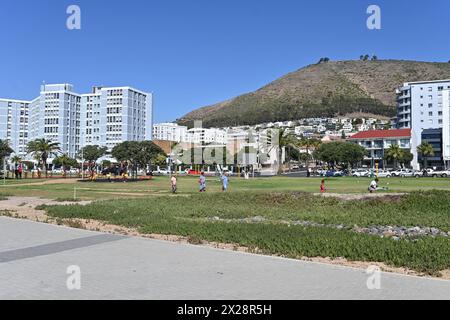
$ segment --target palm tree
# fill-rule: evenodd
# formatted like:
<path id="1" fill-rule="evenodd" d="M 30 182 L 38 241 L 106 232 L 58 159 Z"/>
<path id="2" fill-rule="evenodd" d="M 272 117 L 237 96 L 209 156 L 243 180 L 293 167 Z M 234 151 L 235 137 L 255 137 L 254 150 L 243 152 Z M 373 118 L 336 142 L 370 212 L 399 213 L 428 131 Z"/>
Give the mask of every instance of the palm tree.
<path id="1" fill-rule="evenodd" d="M 9 145 L 8 141 L 0 139 L 0 160 L 3 160 L 4 157 L 7 157 L 15 151 L 9 146 Z"/>
<path id="2" fill-rule="evenodd" d="M 60 151 L 59 143 L 53 141 L 42 138 L 41 139 L 37 139 L 28 143 L 27 148 L 28 152 L 33 154 L 37 159 L 42 160 L 42 166 L 47 176 L 47 159 L 52 155 L 56 156 Z"/>
<path id="3" fill-rule="evenodd" d="M 385 158 L 388 160 L 392 160 L 394 163 L 394 168 L 397 169 L 398 165 L 398 161 L 402 159 L 404 156 L 404 152 L 400 147 L 399 145 L 393 144 L 392 144 L 386 152 L 385 154 Z"/>
<path id="4" fill-rule="evenodd" d="M 278 170 L 278 174 L 281 174 L 283 171 L 282 164 L 283 166 L 282 159 L 282 153 L 284 148 L 289 147 L 295 147 L 298 142 L 297 140 L 290 132 L 287 128 L 281 128 L 278 132 L 278 138 L 277 136 L 278 141 L 271 141 L 273 147 L 277 147 L 277 154 Z M 272 131 L 269 131 L 269 137 L 272 138 Z"/>
<path id="5" fill-rule="evenodd" d="M 16 164 L 15 165 L 19 164 L 22 160 L 21 157 L 20 157 L 17 155 L 14 156 L 10 159 L 12 163 Z"/>
<path id="6" fill-rule="evenodd" d="M 434 156 L 435 153 L 434 152 L 433 146 L 427 142 L 423 142 L 418 146 L 417 147 L 417 152 L 422 155 L 424 162 L 424 169 L 427 169 L 427 165 L 428 157 L 433 156 Z"/>
<path id="7" fill-rule="evenodd" d="M 303 138 L 299 140 L 297 145 L 299 148 L 303 148 L 306 149 L 306 154 L 310 155 L 310 150 L 315 149 L 319 147 L 321 143 L 321 141 L 317 139 L 307 138 L 303 137 Z M 307 159 L 306 164 L 306 169 L 309 170 L 309 162 Z"/>

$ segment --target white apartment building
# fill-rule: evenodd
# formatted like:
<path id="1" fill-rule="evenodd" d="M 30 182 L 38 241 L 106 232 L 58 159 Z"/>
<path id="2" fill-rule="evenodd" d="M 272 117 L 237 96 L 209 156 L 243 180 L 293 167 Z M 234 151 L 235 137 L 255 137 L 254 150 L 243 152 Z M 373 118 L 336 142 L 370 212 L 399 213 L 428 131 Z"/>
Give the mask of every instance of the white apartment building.
<path id="1" fill-rule="evenodd" d="M 153 108 L 152 101 L 152 95 L 129 87 L 94 87 L 93 93 L 82 95 L 75 93 L 71 84 L 43 84 L 38 98 L 31 101 L 6 100 L 0 99 L 0 139 L 8 140 L 15 151 L 20 155 L 26 155 L 26 146 L 29 141 L 42 138 L 59 143 L 61 152 L 75 158 L 80 149 L 87 145 L 94 145 L 105 146 L 110 150 L 116 145 L 124 141 L 140 141 L 152 139 Z"/>
<path id="2" fill-rule="evenodd" d="M 445 101 L 444 96 L 444 91 L 450 89 L 450 80 L 437 80 L 435 81 L 414 82 L 406 83 L 401 87 L 397 89 L 397 126 L 399 129 L 408 128 L 412 128 L 412 144 L 411 151 L 414 156 L 412 163 L 414 169 L 420 169 L 421 156 L 417 153 L 417 147 L 423 141 L 427 141 L 434 145 L 436 156 L 430 161 L 436 164 L 442 161 L 442 142 L 445 137 L 444 127 L 450 119 L 443 114 L 449 111 L 444 108 Z M 438 135 L 442 136 L 439 139 Z"/>
<path id="3" fill-rule="evenodd" d="M 192 128 L 188 130 L 187 129 L 186 142 L 204 145 L 213 143 L 225 145 L 227 142 L 227 134 L 225 130 L 214 128 Z"/>
<path id="4" fill-rule="evenodd" d="M 80 118 L 81 96 L 73 91 L 73 86 L 70 84 L 43 84 L 41 88 L 40 96 L 31 102 L 29 110 L 30 126 L 29 140 L 31 141 L 39 138 L 43 138 L 58 143 L 63 154 L 67 154 L 71 157 L 75 157 L 80 147 Z"/>
<path id="5" fill-rule="evenodd" d="M 350 123 L 345 123 L 342 127 L 342 131 L 349 133 L 353 131 L 353 125 Z"/>
<path id="6" fill-rule="evenodd" d="M 442 127 L 443 133 L 443 148 L 442 146 L 443 157 L 444 163 L 445 161 L 446 168 L 450 168 L 450 90 L 448 89 L 447 89 L 443 91 L 443 129 Z"/>
<path id="7" fill-rule="evenodd" d="M 26 147 L 28 142 L 29 128 L 29 101 L 25 101 L 4 99 L 0 99 L 0 139 L 8 142 L 10 146 L 14 151 L 15 154 L 21 157 L 26 156 Z"/>
<path id="8" fill-rule="evenodd" d="M 175 123 L 160 123 L 153 126 L 153 140 L 159 140 L 177 142 L 186 142 L 188 128 L 185 126 L 181 126 Z"/>
<path id="9" fill-rule="evenodd" d="M 81 146 L 94 145 L 105 147 L 110 151 L 118 144 L 124 141 L 137 141 L 152 140 L 152 130 L 153 116 L 152 95 L 130 87 L 94 87 L 92 93 L 81 95 L 81 140 L 80 142 Z"/>

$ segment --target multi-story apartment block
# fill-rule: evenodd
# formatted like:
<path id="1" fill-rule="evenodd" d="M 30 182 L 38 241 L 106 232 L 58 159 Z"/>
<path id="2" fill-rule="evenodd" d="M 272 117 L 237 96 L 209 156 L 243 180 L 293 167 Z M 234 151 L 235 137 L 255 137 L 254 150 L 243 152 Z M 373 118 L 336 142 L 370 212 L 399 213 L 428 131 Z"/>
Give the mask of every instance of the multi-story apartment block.
<path id="1" fill-rule="evenodd" d="M 443 142 L 442 145 L 442 153 L 443 159 L 445 163 L 446 168 L 450 168 L 450 90 L 443 90 L 443 108 L 442 113 L 443 111 L 442 118 L 443 118 L 442 131 L 443 132 L 442 137 Z"/>
<path id="2" fill-rule="evenodd" d="M 20 155 L 26 155 L 26 144 L 30 141 L 40 138 L 58 142 L 62 153 L 75 157 L 81 148 L 87 145 L 94 145 L 105 146 L 110 150 L 116 145 L 124 141 L 140 141 L 152 139 L 153 108 L 152 101 L 152 95 L 129 87 L 95 87 L 92 93 L 83 95 L 74 92 L 72 84 L 43 84 L 39 96 L 32 101 L 0 100 L 0 139 L 5 139 L 9 141 L 13 149 Z"/>
<path id="3" fill-rule="evenodd" d="M 30 140 L 39 138 L 43 138 L 54 142 L 58 142 L 62 153 L 67 154 L 71 157 L 75 157 L 80 147 L 80 118 L 81 96 L 73 91 L 73 86 L 69 84 L 53 84 L 49 85 L 42 85 L 40 95 L 38 99 L 33 101 L 30 111 L 30 116 L 33 122 L 33 128 Z"/>
<path id="4" fill-rule="evenodd" d="M 107 147 L 109 151 L 118 144 L 124 141 L 137 141 L 152 140 L 152 122 L 153 116 L 152 95 L 129 87 L 94 87 L 92 93 L 82 95 L 81 104 L 81 143 L 83 146 L 90 145 L 97 145 Z"/>
<path id="5" fill-rule="evenodd" d="M 443 166 L 442 147 L 444 137 L 442 133 L 444 127 L 449 120 L 444 114 L 449 110 L 444 110 L 445 101 L 444 96 L 445 90 L 450 89 L 450 80 L 438 80 L 434 81 L 414 82 L 406 83 L 397 90 L 397 126 L 399 129 L 406 128 L 412 128 L 413 144 L 411 150 L 414 156 L 412 164 L 414 169 L 420 169 L 421 158 L 417 151 L 417 147 L 431 135 L 433 136 L 433 144 L 435 147 L 435 153 L 439 154 L 430 163 L 430 165 L 437 166 Z M 438 142 L 436 139 L 437 133 L 436 129 L 442 134 Z"/>
<path id="6" fill-rule="evenodd" d="M 26 148 L 29 137 L 29 108 L 30 102 L 17 100 L 0 99 L 0 139 L 7 141 L 16 154 L 22 157 L 26 155 Z"/>
<path id="7" fill-rule="evenodd" d="M 187 132 L 188 128 L 185 126 L 181 126 L 175 123 L 160 123 L 153 126 L 153 139 L 158 140 L 176 142 L 186 142 L 187 136 Z"/>

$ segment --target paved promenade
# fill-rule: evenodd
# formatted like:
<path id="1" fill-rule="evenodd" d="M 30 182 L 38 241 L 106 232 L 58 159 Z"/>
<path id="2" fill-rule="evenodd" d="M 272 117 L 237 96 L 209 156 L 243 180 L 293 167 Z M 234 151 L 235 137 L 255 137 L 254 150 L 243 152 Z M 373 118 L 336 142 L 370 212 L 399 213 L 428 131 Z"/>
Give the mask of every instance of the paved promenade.
<path id="1" fill-rule="evenodd" d="M 234 252 L 209 248 L 139 238 L 125 237 L 0 217 L 0 299 L 441 299 L 450 299 L 450 281 L 445 281 L 381 273 L 380 290 L 369 290 L 367 286 L 368 277 L 364 270 Z M 80 282 L 81 290 L 69 290 L 67 284 L 70 276 L 69 286 L 73 288 Z M 76 266 L 73 274 L 67 274 L 68 266 Z"/>

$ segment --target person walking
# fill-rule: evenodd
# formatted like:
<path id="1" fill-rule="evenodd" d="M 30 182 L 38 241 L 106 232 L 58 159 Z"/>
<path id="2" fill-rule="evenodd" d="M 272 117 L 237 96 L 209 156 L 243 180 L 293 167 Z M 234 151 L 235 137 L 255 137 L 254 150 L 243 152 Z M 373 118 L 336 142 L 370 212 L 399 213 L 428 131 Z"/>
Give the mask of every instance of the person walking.
<path id="1" fill-rule="evenodd" d="M 199 191 L 202 192 L 206 192 L 206 178 L 203 171 L 202 170 L 199 180 Z"/>
<path id="2" fill-rule="evenodd" d="M 222 185 L 222 191 L 225 192 L 227 191 L 228 185 L 228 177 L 226 173 L 223 173 L 221 177 Z"/>
<path id="3" fill-rule="evenodd" d="M 175 194 L 177 191 L 177 177 L 173 175 L 172 176 L 170 180 L 172 193 Z"/>

